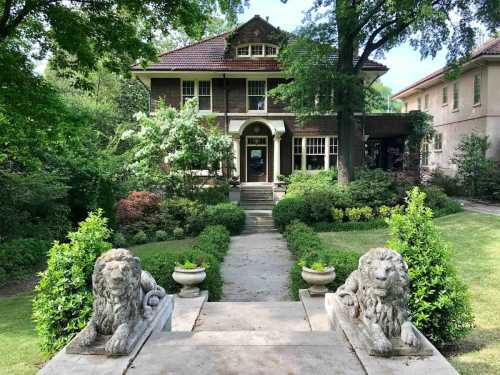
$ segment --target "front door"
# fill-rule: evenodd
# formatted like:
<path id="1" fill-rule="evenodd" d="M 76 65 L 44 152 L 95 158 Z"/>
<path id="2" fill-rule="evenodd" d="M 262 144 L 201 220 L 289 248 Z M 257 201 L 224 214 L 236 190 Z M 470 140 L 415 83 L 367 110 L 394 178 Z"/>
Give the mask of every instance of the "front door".
<path id="1" fill-rule="evenodd" d="M 247 182 L 267 182 L 267 147 L 261 147 L 253 146 L 247 148 Z"/>

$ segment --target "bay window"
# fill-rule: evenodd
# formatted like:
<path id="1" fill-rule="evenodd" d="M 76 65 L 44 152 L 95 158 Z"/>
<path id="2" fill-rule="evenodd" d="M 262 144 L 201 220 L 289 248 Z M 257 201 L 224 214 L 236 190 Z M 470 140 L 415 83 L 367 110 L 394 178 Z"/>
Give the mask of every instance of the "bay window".
<path id="1" fill-rule="evenodd" d="M 292 146 L 293 168 L 294 171 L 300 170 L 315 171 L 324 170 L 337 167 L 338 151 L 338 138 L 335 136 L 312 136 L 308 137 L 294 137 Z"/>

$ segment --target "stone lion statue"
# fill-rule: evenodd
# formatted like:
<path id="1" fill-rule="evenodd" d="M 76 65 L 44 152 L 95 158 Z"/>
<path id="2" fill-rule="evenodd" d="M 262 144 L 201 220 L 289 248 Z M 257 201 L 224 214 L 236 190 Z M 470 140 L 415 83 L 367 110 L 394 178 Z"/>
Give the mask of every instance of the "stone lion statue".
<path id="1" fill-rule="evenodd" d="M 360 258 L 358 270 L 352 272 L 344 284 L 338 288 L 336 295 L 344 310 L 348 312 L 353 319 L 359 319 L 366 328 L 374 346 L 374 351 L 380 355 L 388 355 L 392 349 L 391 338 L 399 338 L 406 345 L 416 348 L 420 345 L 419 338 L 409 319 L 408 305 L 409 293 L 409 278 L 407 272 L 407 266 L 400 254 L 390 249 L 384 248 L 374 248 Z"/>
<path id="2" fill-rule="evenodd" d="M 135 257 L 126 249 L 113 249 L 99 256 L 95 264 L 92 278 L 94 299 L 92 316 L 87 326 L 77 337 L 79 346 L 90 346 L 95 343 L 98 335 L 111 336 L 105 345 L 104 350 L 108 355 L 115 355 L 128 354 L 129 339 L 138 323 L 150 317 L 152 309 L 166 294 L 163 288 L 159 287 L 151 275 L 145 271 L 141 271 L 139 259 Z"/>

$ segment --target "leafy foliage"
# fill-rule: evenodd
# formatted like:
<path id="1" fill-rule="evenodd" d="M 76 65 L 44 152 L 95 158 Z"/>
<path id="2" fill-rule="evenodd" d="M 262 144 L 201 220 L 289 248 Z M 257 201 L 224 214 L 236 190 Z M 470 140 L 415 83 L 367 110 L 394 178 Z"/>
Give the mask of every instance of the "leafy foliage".
<path id="1" fill-rule="evenodd" d="M 220 225 L 210 225 L 205 228 L 198 236 L 196 240 L 195 248 L 205 252 L 214 255 L 221 262 L 227 253 L 229 249 L 230 237 L 230 233 L 224 226 Z"/>
<path id="2" fill-rule="evenodd" d="M 13 240 L 2 242 L 0 242 L 0 286 L 2 286 L 13 279 L 17 279 L 33 272 L 34 268 L 41 265 L 45 261 L 50 245 L 48 241 L 29 239 L 22 239 L 20 240 Z"/>
<path id="3" fill-rule="evenodd" d="M 63 243 L 55 242 L 49 253 L 47 270 L 42 273 L 40 282 L 36 288 L 36 294 L 33 304 L 33 317 L 40 340 L 41 349 L 45 352 L 51 354 L 59 350 L 71 340 L 77 332 L 84 328 L 90 316 L 92 308 L 92 276 L 95 260 L 102 253 L 110 249 L 112 245 L 106 240 L 111 237 L 111 232 L 107 227 L 107 219 L 103 217 L 102 209 L 89 214 L 88 218 L 79 225 L 78 231 L 68 233 L 69 243 Z"/>
<path id="4" fill-rule="evenodd" d="M 411 291 L 409 305 L 414 324 L 436 345 L 442 345 L 453 342 L 463 337 L 472 329 L 474 320 L 466 286 L 458 276 L 450 261 L 450 254 L 448 246 L 443 240 L 432 222 L 432 210 L 424 206 L 426 195 L 417 188 L 413 188 L 408 194 L 407 205 L 404 213 L 394 213 L 390 219 L 391 239 L 387 246 L 400 252 L 408 265 L 411 284 Z"/>
<path id="5" fill-rule="evenodd" d="M 243 209 L 233 203 L 222 203 L 212 206 L 208 206 L 206 212 L 208 225 L 221 225 L 228 229 L 232 236 L 241 233 L 245 224 L 245 213 Z"/>
<path id="6" fill-rule="evenodd" d="M 286 197 L 281 200 L 273 207 L 272 214 L 274 224 L 280 231 L 284 231 L 285 229 L 292 221 L 297 220 L 305 222 L 307 218 L 305 208 L 305 201 L 303 198 L 295 197 Z"/>

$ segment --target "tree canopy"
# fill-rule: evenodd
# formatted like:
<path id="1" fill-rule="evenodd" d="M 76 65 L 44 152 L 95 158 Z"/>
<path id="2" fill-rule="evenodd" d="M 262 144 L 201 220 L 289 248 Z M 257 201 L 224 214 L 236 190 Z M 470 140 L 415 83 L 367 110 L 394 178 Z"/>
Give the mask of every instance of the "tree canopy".
<path id="1" fill-rule="evenodd" d="M 306 14 L 303 26 L 296 37 L 282 50 L 281 58 L 285 73 L 293 80 L 277 89 L 274 95 L 290 104 L 290 108 L 302 118 L 323 113 L 337 112 L 339 143 L 339 181 L 348 182 L 353 176 L 354 144 L 357 124 L 353 113 L 363 106 L 365 98 L 365 76 L 362 70 L 369 58 L 378 57 L 398 45 L 407 41 L 425 57 L 434 56 L 442 47 L 448 47 L 448 63 L 458 63 L 468 58 L 475 44 L 475 36 L 480 26 L 493 33 L 500 27 L 500 2 L 495 0 L 317 0 Z"/>

